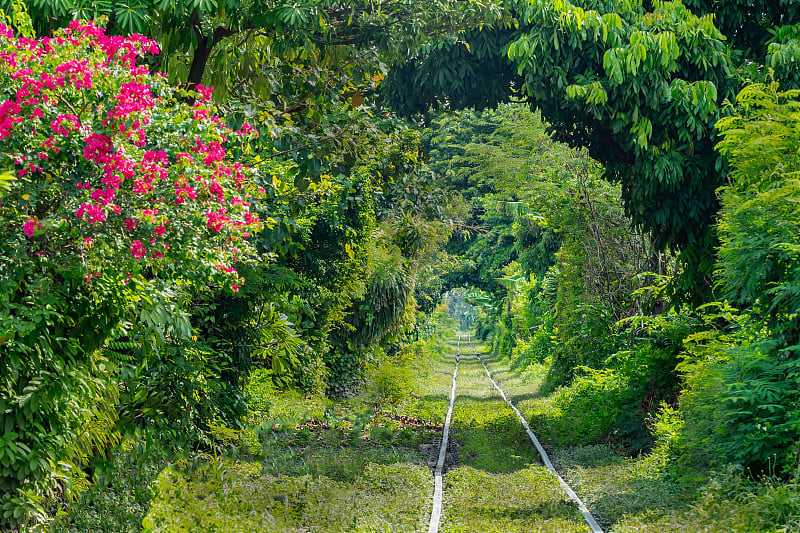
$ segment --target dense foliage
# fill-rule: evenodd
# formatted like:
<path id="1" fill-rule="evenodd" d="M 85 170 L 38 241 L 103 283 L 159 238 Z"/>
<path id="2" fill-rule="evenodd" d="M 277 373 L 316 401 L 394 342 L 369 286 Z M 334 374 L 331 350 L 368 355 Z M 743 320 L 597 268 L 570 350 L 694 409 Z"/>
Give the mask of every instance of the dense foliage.
<path id="1" fill-rule="evenodd" d="M 730 310 L 728 327 L 693 339 L 692 357 L 687 360 L 691 389 L 686 399 L 687 423 L 706 431 L 711 427 L 715 438 L 707 439 L 698 447 L 715 463 L 726 461 L 744 464 L 756 470 L 772 469 L 785 475 L 796 474 L 798 451 L 797 431 L 800 421 L 798 382 L 800 363 L 800 324 L 798 320 L 800 281 L 798 209 L 795 200 L 798 196 L 797 122 L 800 117 L 800 99 L 797 91 L 780 92 L 777 83 L 748 85 L 738 96 L 738 112 L 717 124 L 723 138 L 718 149 L 729 158 L 731 168 L 731 182 L 720 190 L 723 208 L 719 226 L 721 246 L 717 265 L 720 295 L 738 311 Z M 690 433 L 688 437 L 697 439 L 699 435 Z"/>
<path id="2" fill-rule="evenodd" d="M 407 396 L 410 370 L 402 362 L 435 327 L 445 305 L 464 329 L 472 326 L 514 370 L 542 376 L 548 404 L 528 414 L 549 443 L 568 445 L 605 442 L 628 454 L 648 453 L 669 465 L 676 484 L 716 467 L 717 477 L 733 470 L 797 481 L 800 288 L 797 126 L 800 115 L 800 12 L 792 2 L 481 0 L 299 1 L 5 0 L 0 30 L 0 411 L 0 530 L 38 529 L 93 482 L 133 483 L 114 468 L 144 461 L 149 478 L 166 459 L 230 450 L 238 442 L 250 454 L 269 430 L 255 413 L 271 410 L 246 385 L 348 397 L 375 381 L 377 405 Z M 362 415 L 347 421 L 353 439 L 361 438 Z M 142 517 L 148 496 L 142 492 L 129 514 Z M 181 484 L 185 475 L 173 468 L 161 480 Z"/>
<path id="3" fill-rule="evenodd" d="M 433 36 L 452 35 L 461 29 L 494 21 L 499 9 L 496 2 L 479 0 L 462 1 L 442 0 L 420 3 L 414 0 L 354 1 L 330 1 L 242 0 L 162 2 L 139 0 L 117 3 L 100 0 L 26 0 L 37 32 L 45 34 L 73 19 L 106 17 L 110 34 L 140 33 L 158 41 L 163 52 L 149 62 L 151 68 L 165 71 L 173 84 L 214 86 L 216 102 L 223 107 L 229 120 L 240 122 L 245 117 L 257 119 L 263 147 L 274 157 L 289 157 L 296 162 L 300 175 L 316 178 L 325 173 L 324 165 L 344 153 L 356 158 L 366 130 L 373 130 L 375 124 L 357 107 L 375 102 L 375 91 L 393 58 L 402 57 Z"/>
<path id="4" fill-rule="evenodd" d="M 2 287 L 2 369 L 3 465 L 2 489 L 5 520 L 24 520 L 26 505 L 35 506 L 39 495 L 70 485 L 76 467 L 111 440 L 118 392 L 114 376 L 121 361 L 97 352 L 125 321 L 145 326 L 173 322 L 172 335 L 189 337 L 189 325 L 179 313 L 168 320 L 179 287 L 221 282 L 234 291 L 242 283 L 233 264 L 258 255 L 246 237 L 261 228 L 260 218 L 249 210 L 251 195 L 259 194 L 253 170 L 231 160 L 229 153 L 248 131 L 232 132 L 201 102 L 191 106 L 181 102 L 187 96 L 135 64 L 138 56 L 158 50 L 154 42 L 141 38 L 112 38 L 90 23 L 78 23 L 50 38 L 17 37 L 3 25 L 2 84 L 4 95 L 1 140 L 5 168 L 14 168 L 16 178 L 4 196 L 0 219 L 4 234 L 0 280 Z"/>
<path id="5" fill-rule="evenodd" d="M 572 440 L 590 442 L 624 426 L 627 442 L 637 449 L 647 445 L 646 412 L 638 402 L 655 402 L 674 395 L 677 387 L 676 356 L 681 339 L 675 331 L 648 340 L 646 332 L 654 328 L 638 319 L 663 303 L 643 292 L 643 287 L 668 271 L 671 259 L 652 250 L 646 237 L 632 230 L 630 220 L 624 215 L 619 189 L 600 180 L 600 167 L 585 154 L 550 140 L 540 119 L 521 106 L 500 106 L 496 111 L 479 113 L 467 111 L 434 119 L 428 134 L 432 168 L 447 168 L 445 175 L 456 190 L 464 190 L 463 175 L 472 180 L 467 191 L 475 208 L 471 224 L 480 229 L 463 242 L 454 239 L 451 248 L 462 253 L 463 266 L 448 276 L 471 287 L 471 302 L 483 309 L 477 332 L 481 338 L 491 340 L 496 353 L 513 356 L 517 369 L 548 362 L 548 388 L 572 383 L 572 391 L 561 394 L 562 408 L 586 413 L 587 425 L 573 427 Z M 591 415 L 590 404 L 603 409 L 604 417 Z"/>
<path id="6" fill-rule="evenodd" d="M 657 249 L 682 249 L 682 275 L 674 281 L 673 298 L 700 302 L 709 296 L 715 239 L 712 227 L 719 205 L 715 192 L 727 174 L 725 161 L 714 148 L 716 141 L 715 122 L 726 112 L 722 104 L 732 100 L 748 79 L 761 80 L 767 71 L 757 65 L 772 67 L 781 82 L 788 87 L 797 82 L 796 67 L 799 51 L 796 32 L 797 10 L 786 2 L 661 2 L 505 1 L 505 16 L 494 25 L 455 41 L 445 39 L 423 48 L 401 68 L 392 69 L 384 88 L 387 98 L 405 114 L 425 112 L 429 106 L 443 105 L 456 109 L 468 106 L 495 106 L 500 102 L 521 98 L 540 111 L 555 136 L 574 147 L 587 147 L 591 156 L 603 164 L 604 179 L 620 184 L 627 215 L 650 234 Z M 476 73 L 490 82 L 471 84 L 466 96 L 463 88 Z M 485 74 L 486 69 L 501 70 L 500 75 Z M 711 13 L 718 17 L 719 29 Z"/>
<path id="7" fill-rule="evenodd" d="M 636 452 L 653 444 L 647 420 L 669 404 L 680 408 L 666 418 L 682 428 L 662 433 L 684 465 L 710 467 L 737 464 L 755 473 L 770 471 L 792 476 L 796 464 L 797 282 L 796 145 L 797 92 L 780 92 L 778 84 L 749 86 L 737 96 L 738 107 L 717 125 L 724 139 L 717 147 L 730 164 L 729 184 L 719 190 L 722 208 L 718 229 L 721 245 L 715 271 L 717 301 L 698 307 L 669 307 L 664 285 L 677 274 L 675 260 L 650 248 L 645 237 L 636 235 L 621 209 L 618 192 L 596 181 L 597 171 L 590 162 L 545 138 L 533 117 L 525 119 L 506 108 L 480 114 L 469 112 L 434 120 L 430 143 L 433 165 L 448 169 L 447 177 L 461 185 L 462 175 L 471 177 L 472 204 L 480 208 L 475 220 L 484 227 L 461 246 L 465 264 L 461 279 L 473 288 L 472 303 L 483 309 L 477 333 L 492 340 L 496 352 L 509 355 L 520 369 L 546 363 L 550 387 L 559 386 L 551 406 L 573 422 L 562 427 L 553 412 L 536 413 L 534 422 L 547 437 L 564 444 L 611 440 Z M 540 254 L 544 227 L 558 237 L 554 256 Z M 450 136 L 457 137 L 461 150 L 447 149 Z M 541 263 L 520 261 L 525 257 L 546 258 Z M 518 149 L 533 155 L 515 156 Z M 500 212 L 508 217 L 498 226 Z"/>
<path id="8" fill-rule="evenodd" d="M 1 152 L 13 174 L 5 177 L 1 221 L 7 236 L 2 243 L 2 406 L 3 523 L 10 527 L 45 521 L 44 508 L 82 491 L 89 471 L 102 471 L 103 450 L 124 437 L 155 439 L 174 450 L 215 447 L 224 426 L 238 427 L 245 412 L 242 381 L 254 364 L 268 367 L 277 383 L 344 394 L 360 388 L 368 367 L 410 333 L 416 320 L 414 292 L 430 250 L 448 234 L 447 225 L 433 221 L 443 206 L 422 166 L 415 133 L 388 117 L 379 128 L 356 129 L 359 146 L 352 150 L 329 152 L 324 166 L 317 159 L 314 185 L 303 179 L 309 170 L 294 162 L 291 152 L 276 158 L 268 121 L 255 123 L 266 139 L 239 114 L 226 121 L 216 116 L 209 88 L 175 89 L 164 75 L 150 73 L 144 62 L 159 46 L 143 36 L 114 37 L 92 23 L 75 22 L 51 36 L 35 39 L 21 3 L 13 3 L 13 30 L 3 25 Z M 365 121 L 369 110 L 356 112 Z"/>
<path id="9" fill-rule="evenodd" d="M 577 213 L 576 226 L 565 225 L 555 267 L 533 290 L 519 279 L 507 247 L 493 241 L 493 279 L 528 292 L 516 297 L 522 317 L 527 309 L 555 334 L 531 334 L 513 320 L 514 298 L 501 305 L 496 284 L 491 323 L 511 337 L 499 345 L 505 351 L 522 342 L 513 355 L 522 359 L 550 356 L 554 376 L 563 383 L 577 375 L 573 408 L 581 408 L 593 389 L 613 407 L 633 404 L 638 415 L 656 410 L 659 398 L 675 404 L 680 378 L 683 390 L 674 422 L 680 421 L 679 455 L 690 465 L 717 466 L 732 462 L 756 472 L 790 470 L 796 458 L 796 397 L 797 297 L 794 121 L 798 59 L 796 6 L 787 2 L 569 2 L 526 1 L 504 3 L 505 17 L 493 26 L 464 36 L 463 42 L 446 40 L 422 48 L 400 68 L 391 70 L 384 86 L 386 97 L 405 114 L 426 113 L 430 107 L 494 107 L 501 101 L 519 98 L 540 111 L 554 137 L 576 147 L 582 146 L 603 165 L 602 177 L 619 185 L 626 212 L 614 214 L 611 225 L 597 224 L 597 214 L 614 211 L 592 208 L 593 199 L 574 188 L 558 214 Z M 463 147 L 461 152 L 445 154 L 443 166 L 475 194 L 495 198 L 495 158 L 472 159 Z M 620 275 L 607 285 L 620 299 L 587 299 L 586 265 Z M 494 68 L 503 72 L 494 78 L 507 91 L 504 97 L 491 82 L 463 91 L 475 72 Z M 612 236 L 630 223 L 645 231 L 640 245 L 630 246 Z M 501 190 L 520 201 L 537 183 L 531 177 Z M 591 243 L 610 242 L 615 253 L 627 248 L 627 266 Z M 622 417 L 595 434 L 624 434 Z M 553 213 L 527 200 L 524 206 L 551 221 Z M 677 263 L 650 250 L 650 242 L 656 250 L 680 250 Z M 570 178 L 562 178 L 547 198 L 557 198 L 562 187 L 569 191 Z M 462 138 L 463 131 L 446 125 L 443 134 Z M 487 139 L 481 124 L 475 123 L 474 138 Z M 630 396 L 619 398 L 608 391 L 627 389 Z M 571 235 L 582 235 L 577 246 L 569 241 Z M 658 381 L 664 384 L 660 394 L 652 394 Z"/>

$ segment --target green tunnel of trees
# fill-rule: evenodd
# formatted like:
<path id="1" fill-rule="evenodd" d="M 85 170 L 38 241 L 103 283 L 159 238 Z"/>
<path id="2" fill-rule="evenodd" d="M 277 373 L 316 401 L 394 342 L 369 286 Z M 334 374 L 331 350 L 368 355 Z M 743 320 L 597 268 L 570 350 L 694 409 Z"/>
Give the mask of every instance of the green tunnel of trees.
<path id="1" fill-rule="evenodd" d="M 549 389 L 560 389 L 564 409 L 582 410 L 595 401 L 607 406 L 604 413 L 550 439 L 575 444 L 613 440 L 633 455 L 665 442 L 682 464 L 706 469 L 729 464 L 795 481 L 800 453 L 800 215 L 798 211 L 800 7 L 789 1 L 412 1 L 152 0 L 106 1 L 0 1 L 4 21 L 0 60 L 0 528 L 14 530 L 47 521 L 52 504 L 78 493 L 110 449 L 124 440 L 159 444 L 174 451 L 215 449 L 219 427 L 241 428 L 249 408 L 242 388 L 252 368 L 266 369 L 275 385 L 342 396 L 358 392 L 372 369 L 432 328 L 432 314 L 449 290 L 462 320 L 518 367 L 547 364 Z"/>

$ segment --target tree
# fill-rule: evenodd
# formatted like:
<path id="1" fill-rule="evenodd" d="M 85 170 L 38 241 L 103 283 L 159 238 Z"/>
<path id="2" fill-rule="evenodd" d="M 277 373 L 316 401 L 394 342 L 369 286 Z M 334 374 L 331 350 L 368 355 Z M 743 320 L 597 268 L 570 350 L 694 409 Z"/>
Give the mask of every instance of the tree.
<path id="1" fill-rule="evenodd" d="M 681 368 L 685 375 L 686 387 L 680 402 L 686 425 L 682 435 L 688 454 L 709 464 L 736 463 L 755 473 L 797 475 L 797 430 L 800 425 L 798 377 L 800 373 L 800 236 L 799 182 L 800 160 L 798 153 L 800 110 L 800 91 L 781 91 L 778 82 L 748 85 L 738 94 L 736 111 L 717 123 L 721 138 L 718 147 L 730 163 L 730 179 L 719 191 L 722 205 L 718 229 L 721 243 L 716 265 L 720 300 L 714 304 L 706 331 L 686 339 L 689 352 Z"/>
<path id="2" fill-rule="evenodd" d="M 492 55 L 483 58 L 461 43 L 434 50 L 416 63 L 416 76 L 440 67 L 458 49 L 450 69 L 461 59 L 507 65 L 518 76 L 506 90 L 506 96 L 523 95 L 531 106 L 539 109 L 556 137 L 572 146 L 586 146 L 591 156 L 604 164 L 606 179 L 621 183 L 627 209 L 635 222 L 652 231 L 658 245 L 681 247 L 702 242 L 717 205 L 713 191 L 719 185 L 722 167 L 713 148 L 713 124 L 719 115 L 719 103 L 734 96 L 733 66 L 722 34 L 714 27 L 709 17 L 699 19 L 677 2 L 657 3 L 650 14 L 636 3 L 587 5 L 563 2 L 508 3 L 520 29 L 516 31 L 494 32 L 494 48 L 509 59 Z M 391 92 L 418 91 L 447 98 L 451 106 L 470 105 L 446 85 L 433 76 L 419 90 L 400 69 L 389 81 Z M 492 106 L 497 98 L 485 95 L 484 102 Z"/>
<path id="3" fill-rule="evenodd" d="M 546 324 L 552 329 L 541 334 L 556 339 L 553 351 L 552 382 L 569 382 L 576 366 L 601 368 L 613 351 L 611 328 L 616 322 L 640 310 L 633 292 L 640 281 L 637 275 L 650 268 L 656 256 L 644 235 L 633 230 L 621 206 L 619 188 L 598 179 L 602 170 L 584 151 L 574 150 L 547 137 L 543 121 L 524 106 L 500 105 L 497 110 L 478 112 L 467 110 L 436 117 L 424 134 L 433 167 L 443 173 L 443 181 L 458 191 L 470 195 L 474 207 L 471 225 L 481 228 L 465 240 L 453 239 L 449 248 L 462 259 L 462 265 L 444 277 L 451 286 L 471 287 L 492 296 L 488 319 L 496 328 L 495 344 L 505 355 L 516 340 L 529 337 L 528 327 Z M 526 300 L 524 309 L 514 308 L 514 301 Z M 526 293 L 519 298 L 514 295 L 524 286 Z"/>
<path id="4" fill-rule="evenodd" d="M 726 299 L 756 321 L 762 321 L 774 334 L 782 337 L 784 346 L 792 346 L 800 341 L 800 325 L 797 313 L 800 308 L 800 217 L 796 200 L 800 194 L 797 178 L 800 162 L 796 148 L 798 140 L 797 125 L 800 120 L 800 91 L 779 91 L 778 83 L 749 85 L 739 93 L 737 114 L 720 120 L 717 126 L 723 137 L 718 146 L 731 164 L 730 182 L 719 190 L 723 205 L 719 226 L 721 245 L 718 261 L 720 286 Z"/>
<path id="5" fill-rule="evenodd" d="M 151 65 L 168 73 L 171 82 L 215 86 L 217 103 L 224 105 L 232 125 L 238 126 L 245 117 L 255 121 L 261 134 L 259 147 L 270 157 L 290 155 L 297 161 L 301 174 L 316 178 L 323 172 L 320 167 L 330 152 L 349 151 L 369 121 L 365 113 L 353 111 L 371 97 L 386 72 L 386 64 L 394 57 L 402 56 L 432 37 L 457 33 L 463 29 L 491 22 L 499 12 L 493 0 L 438 0 L 422 3 L 411 0 L 395 0 L 344 2 L 336 0 L 293 2 L 285 0 L 237 0 L 164 2 L 153 0 L 135 0 L 123 3 L 69 0 L 28 0 L 38 33 L 45 34 L 75 18 L 107 17 L 110 34 L 143 33 L 160 42 L 162 52 Z"/>
<path id="6" fill-rule="evenodd" d="M 794 2 L 783 0 L 774 1 L 764 0 L 724 0 L 685 0 L 685 5 L 699 15 L 712 15 L 716 25 L 729 40 L 732 47 L 745 59 L 762 63 L 769 52 L 770 46 L 786 40 L 786 34 L 781 35 L 780 28 L 787 28 L 800 22 L 800 7 Z"/>
<path id="7" fill-rule="evenodd" d="M 797 8 L 773 2 L 688 2 L 700 11 L 696 14 L 679 2 L 597 2 L 536 0 L 504 3 L 514 22 L 467 34 L 458 42 L 446 39 L 423 48 L 407 63 L 391 70 L 383 88 L 388 100 L 406 115 L 424 111 L 430 106 L 445 105 L 454 109 L 475 105 L 491 107 L 506 99 L 523 99 L 540 110 L 555 137 L 573 146 L 586 146 L 591 156 L 604 165 L 604 179 L 621 184 L 627 215 L 651 234 L 657 248 L 681 249 L 685 281 L 675 289 L 677 296 L 708 294 L 715 238 L 711 227 L 720 207 L 715 193 L 727 172 L 725 161 L 715 150 L 715 122 L 726 112 L 721 103 L 732 100 L 746 77 L 763 77 L 763 65 L 772 66 L 784 84 L 797 83 L 797 33 L 789 25 L 797 22 Z M 487 74 L 492 69 L 501 71 L 482 84 L 473 84 L 467 98 L 462 87 L 477 73 Z M 711 12 L 725 4 L 718 19 L 727 36 L 716 27 Z"/>

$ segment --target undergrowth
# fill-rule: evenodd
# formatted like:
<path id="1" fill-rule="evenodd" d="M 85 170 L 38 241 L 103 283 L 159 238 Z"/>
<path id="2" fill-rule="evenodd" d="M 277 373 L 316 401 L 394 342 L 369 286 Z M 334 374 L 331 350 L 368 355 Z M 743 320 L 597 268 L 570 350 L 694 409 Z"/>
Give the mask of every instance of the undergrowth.
<path id="1" fill-rule="evenodd" d="M 218 427 L 217 436 L 229 439 L 229 453 L 178 461 L 164 469 L 164 456 L 143 456 L 132 449 L 116 454 L 104 480 L 88 490 L 82 501 L 52 525 L 53 533 L 138 532 L 248 532 L 313 531 L 408 532 L 426 530 L 432 491 L 431 460 L 447 408 L 456 341 L 441 338 L 396 361 L 407 370 L 395 374 L 386 366 L 376 368 L 377 381 L 357 397 L 333 400 L 320 396 L 276 389 L 267 375 L 255 371 L 248 385 L 249 428 L 239 432 Z M 742 469 L 705 470 L 675 459 L 680 455 L 682 419 L 668 406 L 648 423 L 657 445 L 634 456 L 614 438 L 599 444 L 616 408 L 608 399 L 625 397 L 625 382 L 617 375 L 592 372 L 576 379 L 572 386 L 544 395 L 539 387 L 547 372 L 545 364 L 534 364 L 519 372 L 497 356 L 485 355 L 491 374 L 531 423 L 532 428 L 549 450 L 554 463 L 609 533 L 678 531 L 743 532 L 795 531 L 800 525 L 800 493 L 797 486 L 771 477 L 753 481 Z M 462 356 L 445 478 L 442 532 L 585 531 L 587 525 L 543 466 L 518 421 L 489 383 L 479 362 L 462 342 Z"/>
<path id="2" fill-rule="evenodd" d="M 796 531 L 800 525 L 800 489 L 795 482 L 771 476 L 759 477 L 739 467 L 729 467 L 712 471 L 698 463 L 690 462 L 682 452 L 684 423 L 676 410 L 664 404 L 647 425 L 654 447 L 632 456 L 631 448 L 608 433 L 614 419 L 620 412 L 620 398 L 625 398 L 625 384 L 612 372 L 588 372 L 585 378 L 577 378 L 570 387 L 563 387 L 550 394 L 531 394 L 546 377 L 546 365 L 531 365 L 526 372 L 506 372 L 507 363 L 486 357 L 493 374 L 528 419 L 533 430 L 546 446 L 553 450 L 554 463 L 609 533 L 698 532 L 781 532 Z"/>
<path id="3" fill-rule="evenodd" d="M 77 503 L 66 508 L 60 508 L 55 512 L 56 518 L 50 525 L 50 533 L 138 533 L 141 529 L 142 520 L 149 510 L 154 482 L 166 463 L 166 452 L 159 447 L 132 446 L 129 440 L 122 445 L 110 451 L 111 458 L 101 471 L 96 472 L 96 483 L 86 490 Z"/>

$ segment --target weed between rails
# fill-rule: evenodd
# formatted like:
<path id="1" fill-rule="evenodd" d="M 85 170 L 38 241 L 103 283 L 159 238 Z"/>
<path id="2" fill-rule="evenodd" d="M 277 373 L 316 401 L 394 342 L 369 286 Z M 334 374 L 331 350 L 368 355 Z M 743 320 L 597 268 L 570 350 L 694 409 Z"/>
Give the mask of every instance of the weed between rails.
<path id="1" fill-rule="evenodd" d="M 444 493 L 444 516 L 442 532 L 551 532 L 556 533 L 585 532 L 587 528 L 576 508 L 566 497 L 551 474 L 544 467 L 531 466 L 507 473 L 494 473 L 465 466 L 449 473 L 446 477 Z"/>
<path id="2" fill-rule="evenodd" d="M 444 503 L 442 532 L 585 532 L 586 525 L 576 507 L 568 499 L 553 476 L 541 464 L 538 456 L 517 418 L 490 383 L 480 362 L 473 356 L 468 344 L 462 342 L 462 356 L 458 379 L 457 399 L 453 414 L 451 435 L 460 445 L 460 467 L 445 476 Z M 533 395 L 532 387 L 526 386 L 520 393 Z"/>
<path id="3" fill-rule="evenodd" d="M 461 463 L 488 472 L 511 472 L 525 468 L 531 465 L 540 465 L 539 458 L 516 416 L 491 385 L 484 372 L 482 365 L 471 355 L 462 359 L 459 376 L 458 395 L 453 414 L 452 429 L 452 438 L 461 443 Z"/>

